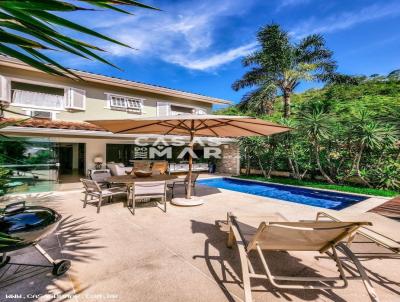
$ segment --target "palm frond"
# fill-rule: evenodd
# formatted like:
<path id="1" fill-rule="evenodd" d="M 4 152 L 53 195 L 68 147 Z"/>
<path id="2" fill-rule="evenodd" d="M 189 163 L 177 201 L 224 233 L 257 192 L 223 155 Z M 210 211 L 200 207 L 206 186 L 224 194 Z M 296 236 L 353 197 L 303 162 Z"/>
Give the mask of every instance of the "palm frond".
<path id="1" fill-rule="evenodd" d="M 258 68 L 254 68 L 246 73 L 242 78 L 236 81 L 232 84 L 232 88 L 236 91 L 246 87 L 250 87 L 258 85 L 262 83 L 264 75 L 262 68 L 256 67 Z"/>
<path id="2" fill-rule="evenodd" d="M 249 92 L 244 95 L 241 101 L 238 105 L 239 109 L 253 113 L 263 115 L 267 114 L 271 114 L 276 97 L 276 91 L 277 87 L 272 83 L 268 83 L 270 84 L 265 84 L 259 88 Z"/>
<path id="3" fill-rule="evenodd" d="M 124 13 L 131 14 L 126 10 L 119 7 L 123 5 L 130 7 L 158 10 L 157 8 L 132 0 L 79 0 L 85 7 L 77 5 L 68 1 L 56 0 L 43 0 L 39 1 L 31 0 L 20 1 L 12 0 L 0 1 L 0 53 L 13 57 L 22 61 L 35 68 L 50 74 L 69 77 L 79 77 L 53 60 L 41 51 L 50 49 L 62 51 L 88 59 L 93 59 L 114 67 L 117 67 L 95 52 L 96 51 L 104 52 L 104 50 L 94 45 L 72 38 L 61 33 L 58 28 L 62 27 L 71 30 L 102 40 L 115 44 L 131 48 L 131 46 L 66 19 L 56 14 L 58 12 L 71 12 L 83 10 L 89 11 L 93 11 L 98 7 Z"/>

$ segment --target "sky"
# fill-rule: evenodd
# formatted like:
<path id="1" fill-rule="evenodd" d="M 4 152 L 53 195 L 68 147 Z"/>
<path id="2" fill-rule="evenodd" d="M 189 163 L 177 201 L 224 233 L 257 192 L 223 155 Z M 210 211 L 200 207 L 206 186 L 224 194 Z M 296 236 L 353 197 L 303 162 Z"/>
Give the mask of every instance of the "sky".
<path id="1" fill-rule="evenodd" d="M 56 58 L 68 67 L 177 89 L 229 100 L 236 104 L 242 97 L 246 90 L 236 92 L 231 89 L 232 83 L 243 75 L 246 70 L 241 64 L 241 59 L 248 54 L 257 49 L 256 34 L 260 27 L 272 23 L 278 23 L 289 33 L 293 43 L 312 33 L 322 34 L 326 40 L 326 44 L 334 53 L 334 58 L 338 64 L 338 71 L 347 74 L 358 75 L 385 74 L 400 67 L 400 0 L 345 0 L 248 0 L 244 1 L 236 0 L 142 0 L 142 2 L 161 8 L 162 12 L 135 8 L 130 10 L 135 15 L 127 15 L 114 12 L 98 11 L 67 13 L 65 17 L 130 45 L 136 49 L 131 49 L 81 35 L 72 34 L 79 38 L 104 48 L 107 52 L 101 55 L 123 69 L 119 70 L 98 62 L 94 62 L 58 53 Z M 302 83 L 297 91 L 300 92 L 313 87 L 320 87 L 321 83 Z"/>

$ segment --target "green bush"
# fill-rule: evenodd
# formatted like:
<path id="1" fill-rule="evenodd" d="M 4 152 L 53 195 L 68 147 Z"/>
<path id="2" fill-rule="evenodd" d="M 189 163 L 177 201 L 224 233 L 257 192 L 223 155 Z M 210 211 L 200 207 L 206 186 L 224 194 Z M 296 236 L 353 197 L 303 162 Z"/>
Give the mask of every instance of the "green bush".
<path id="1" fill-rule="evenodd" d="M 6 185 L 9 181 L 10 177 L 10 171 L 6 169 L 0 167 L 0 196 L 5 194 L 7 189 Z"/>

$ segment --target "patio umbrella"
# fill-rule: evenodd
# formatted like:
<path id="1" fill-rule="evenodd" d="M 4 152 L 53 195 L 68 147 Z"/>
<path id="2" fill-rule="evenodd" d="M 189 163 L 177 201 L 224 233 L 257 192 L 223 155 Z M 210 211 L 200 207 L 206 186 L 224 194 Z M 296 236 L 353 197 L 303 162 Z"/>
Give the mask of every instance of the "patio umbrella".
<path id="1" fill-rule="evenodd" d="M 277 124 L 252 117 L 238 116 L 201 115 L 183 114 L 182 115 L 158 117 L 149 117 L 133 119 L 107 120 L 93 120 L 87 121 L 113 133 L 124 134 L 146 134 L 169 135 L 182 135 L 190 137 L 189 144 L 189 148 L 193 151 L 194 138 L 198 136 L 203 137 L 228 137 L 233 138 L 237 137 L 260 136 L 267 136 L 288 131 L 292 129 Z M 191 152 L 189 152 L 189 160 L 188 185 L 186 198 L 191 199 L 191 192 L 192 160 Z"/>

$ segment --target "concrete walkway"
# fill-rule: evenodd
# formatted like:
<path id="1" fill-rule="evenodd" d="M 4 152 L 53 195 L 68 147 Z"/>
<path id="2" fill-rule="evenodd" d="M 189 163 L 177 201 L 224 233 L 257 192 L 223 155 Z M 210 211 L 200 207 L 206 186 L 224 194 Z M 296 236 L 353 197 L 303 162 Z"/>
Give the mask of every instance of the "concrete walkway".
<path id="1" fill-rule="evenodd" d="M 27 197 L 28 202 L 50 206 L 60 212 L 64 216 L 57 233 L 43 240 L 41 245 L 54 257 L 71 259 L 72 266 L 68 274 L 58 278 L 52 277 L 50 268 L 24 265 L 24 263 L 46 263 L 32 247 L 12 253 L 12 264 L 0 270 L 0 301 L 121 301 L 156 302 L 203 301 L 211 302 L 232 301 L 242 301 L 243 296 L 237 250 L 225 248 L 226 228 L 225 220 L 227 211 L 246 214 L 280 213 L 290 220 L 313 219 L 319 208 L 202 186 L 197 192 L 207 201 L 202 207 L 185 208 L 168 205 L 167 214 L 150 204 L 138 208 L 134 217 L 121 201 L 104 205 L 98 215 L 95 206 L 89 205 L 83 210 L 80 192 L 43 193 L 33 194 Z M 347 289 L 334 291 L 310 290 L 275 291 L 267 282 L 255 281 L 253 285 L 253 298 L 257 301 L 369 301 L 361 281 L 352 281 Z M 332 261 L 311 253 L 270 253 L 266 255 L 273 264 L 275 274 L 316 275 L 336 276 L 336 268 Z M 363 259 L 363 263 L 370 275 L 381 301 L 400 301 L 400 263 L 398 259 Z M 354 249 L 368 250 L 377 249 L 373 244 L 365 243 L 354 244 Z M 14 299 L 5 295 L 22 295 Z"/>

